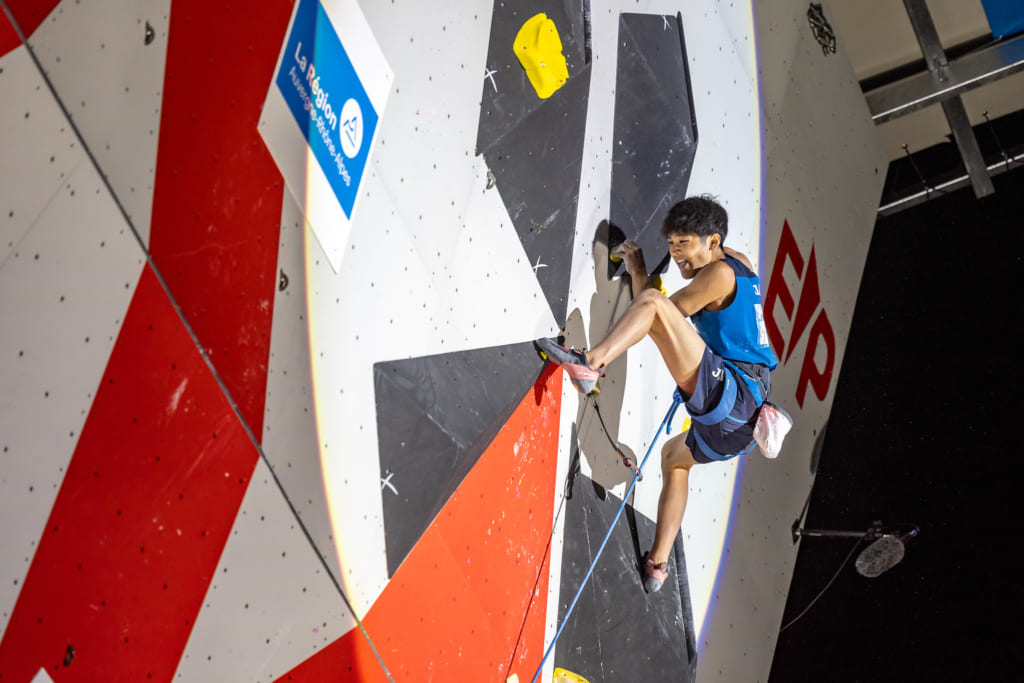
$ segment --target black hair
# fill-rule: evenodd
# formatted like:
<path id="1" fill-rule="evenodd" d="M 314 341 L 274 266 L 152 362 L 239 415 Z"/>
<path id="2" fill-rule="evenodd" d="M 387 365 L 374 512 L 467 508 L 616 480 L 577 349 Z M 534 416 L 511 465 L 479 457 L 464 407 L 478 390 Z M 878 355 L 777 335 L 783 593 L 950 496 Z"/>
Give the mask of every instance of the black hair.
<path id="1" fill-rule="evenodd" d="M 720 243 L 724 244 L 728 229 L 728 218 L 726 210 L 720 205 L 712 195 L 704 194 L 699 196 L 687 198 L 675 204 L 669 211 L 662 225 L 661 232 L 662 236 L 666 238 L 674 234 L 694 234 L 705 239 L 716 233 L 720 235 Z"/>

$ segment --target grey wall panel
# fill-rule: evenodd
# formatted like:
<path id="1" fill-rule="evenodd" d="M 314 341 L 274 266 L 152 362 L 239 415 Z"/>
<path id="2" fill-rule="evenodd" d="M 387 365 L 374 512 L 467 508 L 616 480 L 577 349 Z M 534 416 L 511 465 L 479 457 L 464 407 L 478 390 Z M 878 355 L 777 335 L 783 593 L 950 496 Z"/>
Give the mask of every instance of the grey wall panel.
<path id="1" fill-rule="evenodd" d="M 655 269 L 667 251 L 659 231 L 661 222 L 670 207 L 685 196 L 697 146 L 697 127 L 690 86 L 681 15 L 675 16 L 624 13 L 620 15 L 612 161 L 610 222 L 643 248 L 649 269 Z"/>
<path id="2" fill-rule="evenodd" d="M 537 379 L 544 365 L 530 342 L 511 345 L 374 364 L 374 379 L 387 562 L 390 577 L 395 571 Z"/>
<path id="3" fill-rule="evenodd" d="M 572 78 L 548 100 L 486 151 L 484 155 L 496 179 L 497 187 L 521 242 L 557 322 L 563 326 L 565 321 L 582 158 L 589 87 L 589 65 L 578 77 Z"/>
<path id="4" fill-rule="evenodd" d="M 641 580 L 640 559 L 653 540 L 655 523 L 629 506 L 621 516 L 556 646 L 555 665 L 582 676 L 592 683 L 603 681 L 695 681 L 697 657 L 682 538 L 677 536 L 670 562 L 669 577 L 660 591 L 649 594 L 644 592 Z M 575 476 L 571 497 L 567 497 L 560 589 L 559 624 L 564 620 L 568 605 L 579 588 L 622 501 L 583 475 Z"/>
<path id="5" fill-rule="evenodd" d="M 485 157 L 506 208 L 559 326 L 565 324 L 574 232 L 576 219 L 591 72 L 587 47 L 589 24 L 582 2 L 547 3 L 535 2 L 496 2 L 492 19 L 487 61 L 487 75 L 483 87 L 476 151 Z M 517 32 L 530 17 L 542 11 L 556 24 L 570 77 L 566 83 L 546 100 L 538 96 L 512 50 Z"/>
<path id="6" fill-rule="evenodd" d="M 562 45 L 562 53 L 565 57 L 570 80 L 579 75 L 589 61 L 587 45 L 589 38 L 588 21 L 582 0 L 566 0 L 556 3 L 539 0 L 497 0 L 494 5 L 491 23 L 486 67 L 488 75 L 483 82 L 477 143 L 477 153 L 482 154 L 504 135 L 519 125 L 534 111 L 546 102 L 538 97 L 514 54 L 513 46 L 517 33 L 528 19 L 538 13 L 544 13 L 556 25 Z"/>

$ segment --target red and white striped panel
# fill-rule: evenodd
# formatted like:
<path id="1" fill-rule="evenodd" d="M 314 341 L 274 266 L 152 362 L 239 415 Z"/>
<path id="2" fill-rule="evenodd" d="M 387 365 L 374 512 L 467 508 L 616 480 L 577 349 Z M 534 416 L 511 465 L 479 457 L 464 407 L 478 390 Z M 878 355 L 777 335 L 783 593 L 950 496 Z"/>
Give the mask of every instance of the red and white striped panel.
<path id="1" fill-rule="evenodd" d="M 104 677 L 169 679 L 213 661 L 229 670 L 285 671 L 352 626 L 341 595 L 262 462 L 254 486 L 248 486 L 260 457 L 245 425 L 259 436 L 263 418 L 283 187 L 254 128 L 267 74 L 251 54 L 274 58 L 290 8 L 282 2 L 277 23 L 262 12 L 247 19 L 255 29 L 223 31 L 226 8 L 176 2 L 174 17 L 152 3 L 82 7 L 66 1 L 47 14 L 36 4 L 8 3 L 100 169 L 93 165 L 6 17 L 0 23 L 0 39 L 10 52 L 0 62 L 3 207 L 2 314 L 9 323 L 2 337 L 4 391 L 2 476 L 4 517 L 20 521 L 3 529 L 3 609 L 0 675 L 24 681 L 41 668 L 54 680 Z M 302 463 L 310 491 L 323 496 L 316 449 Z M 253 83 L 211 98 L 224 76 L 247 72 Z M 217 39 L 219 47 L 194 64 L 194 43 L 205 36 Z M 281 338 L 304 338 L 302 315 L 287 320 Z M 152 215 L 154 271 L 131 228 L 145 241 Z M 181 317 L 182 310 L 216 368 L 209 367 Z M 223 624 L 238 619 L 250 625 L 224 638 Z M 236 108 L 253 126 L 223 114 Z M 309 515 L 329 529 L 325 515 Z M 172 286 L 170 298 L 156 272 Z M 269 637 L 273 656 L 263 657 Z"/>
<path id="2" fill-rule="evenodd" d="M 25 48 L 20 46 L 0 58 L 0 189 L 0 376 L 0 518 L 11 521 L 0 528 L 0 629 L 9 635 L 15 625 L 10 620 L 77 445 L 144 265 L 144 254 L 43 81 Z M 0 15 L 0 35 L 14 35 L 5 15 Z"/>
<path id="3" fill-rule="evenodd" d="M 170 5 L 170 0 L 137 0 L 127 3 L 116 0 L 102 0 L 88 3 L 72 2 L 49 3 L 56 7 L 36 29 L 29 32 L 31 47 L 45 72 L 143 242 L 148 244 L 154 186 Z M 11 2 L 11 6 L 19 20 L 31 11 L 24 2 Z M 32 10 L 48 3 L 32 3 Z"/>

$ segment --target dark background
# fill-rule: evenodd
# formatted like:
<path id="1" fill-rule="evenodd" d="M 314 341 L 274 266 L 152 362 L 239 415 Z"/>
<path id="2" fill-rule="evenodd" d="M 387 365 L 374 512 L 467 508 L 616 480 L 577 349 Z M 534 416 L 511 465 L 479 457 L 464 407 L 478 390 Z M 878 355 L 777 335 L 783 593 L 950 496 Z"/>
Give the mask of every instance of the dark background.
<path id="1" fill-rule="evenodd" d="M 851 560 L 807 614 L 780 634 L 770 679 L 774 683 L 797 681 L 1024 681 L 1024 626 L 1021 621 L 1024 574 L 1018 556 L 1021 525 L 1020 427 L 1024 422 L 1024 385 L 1018 357 L 1024 335 L 1021 331 L 1021 231 L 1024 226 L 1024 169 L 1018 168 L 994 178 L 995 195 L 977 201 L 969 187 L 878 221 L 875 227 L 805 524 L 806 528 L 866 530 L 875 519 L 891 524 L 910 522 L 921 526 L 920 536 L 908 541 L 903 562 L 874 580 L 858 575 Z M 803 538 L 783 620 L 785 626 L 807 606 L 831 578 L 855 543 L 853 539 Z"/>

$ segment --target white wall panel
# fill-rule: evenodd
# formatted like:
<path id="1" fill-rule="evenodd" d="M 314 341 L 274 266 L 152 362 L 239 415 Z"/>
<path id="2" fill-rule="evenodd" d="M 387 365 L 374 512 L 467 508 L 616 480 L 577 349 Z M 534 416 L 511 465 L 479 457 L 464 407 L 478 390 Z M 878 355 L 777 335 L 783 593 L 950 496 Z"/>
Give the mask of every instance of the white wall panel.
<path id="1" fill-rule="evenodd" d="M 808 27 L 806 3 L 780 0 L 758 6 L 758 38 L 764 114 L 766 263 L 761 268 L 763 288 L 767 288 L 784 221 L 789 221 L 807 269 L 813 244 L 822 299 L 814 314 L 825 311 L 834 333 L 835 353 L 829 391 L 821 399 L 808 387 L 802 408 L 795 399 L 809 333 L 805 330 L 791 359 L 772 374 L 772 399 L 792 412 L 796 423 L 778 460 L 768 461 L 755 453 L 740 463 L 731 536 L 723 552 L 725 559 L 701 645 L 700 681 L 766 680 L 768 674 L 797 553 L 790 530 L 801 512 L 813 481 L 811 461 L 830 412 L 885 172 L 885 157 L 852 70 L 841 48 L 836 54 L 825 56 Z M 786 280 L 795 300 L 799 300 L 803 284 L 789 264 Z M 779 305 L 774 315 L 789 346 L 792 325 Z M 824 348 L 812 349 L 819 366 L 824 366 Z"/>
<path id="2" fill-rule="evenodd" d="M 27 50 L 22 46 L 0 58 L 0 91 L 3 95 L 3 105 L 0 109 L 0 133 L 3 143 L 0 162 L 0 264 L 8 259 L 71 171 L 82 162 L 83 156 L 73 132 L 40 78 Z"/>
<path id="3" fill-rule="evenodd" d="M 317 439 L 316 419 L 311 372 L 309 328 L 307 314 L 307 285 L 305 277 L 305 248 L 307 244 L 319 246 L 312 236 L 304 234 L 308 228 L 297 204 L 287 192 L 284 196 L 278 264 L 279 284 L 275 294 L 262 446 L 270 464 L 324 559 L 328 562 L 335 576 L 340 576 L 323 479 Z"/>
<path id="4" fill-rule="evenodd" d="M 314 382 L 318 419 L 319 444 L 345 585 L 361 615 L 387 584 L 372 369 L 374 362 L 458 351 L 525 341 L 556 330 L 553 317 L 495 187 L 487 190 L 487 168 L 474 152 L 489 29 L 490 3 L 480 2 L 474 7 L 372 4 L 362 8 L 397 79 L 386 109 L 341 270 L 334 274 L 316 241 L 308 241 L 307 261 Z"/>
<path id="5" fill-rule="evenodd" d="M 414 237 L 412 245 L 425 265 L 435 268 L 448 263 L 463 228 L 471 228 L 464 213 L 471 193 L 478 187 L 478 168 L 474 162 L 481 87 L 485 78 L 480 66 L 485 62 L 490 24 L 490 2 L 477 1 L 472 3 L 365 3 L 364 13 L 385 55 L 395 72 L 395 83 L 381 122 L 380 141 L 374 153 L 374 166 L 398 216 Z"/>
<path id="6" fill-rule="evenodd" d="M 0 274 L 0 425 L 0 518 L 18 523 L 0 525 L 0 624 L 5 627 L 79 436 L 144 263 L 143 253 L 88 157 L 69 130 L 69 126 L 23 46 L 0 60 L 0 150 L 0 221 L 4 238 Z"/>
<path id="7" fill-rule="evenodd" d="M 170 7 L 170 0 L 98 0 L 82 3 L 77 0 L 63 0 L 28 40 L 60 99 L 98 163 L 143 241 L 148 243 L 153 196 L 156 158 Z M 147 45 L 147 26 L 152 37 Z"/>
<path id="8" fill-rule="evenodd" d="M 436 331 L 434 316 L 443 306 L 409 238 L 374 173 L 364 179 L 364 196 L 340 273 L 335 274 L 316 241 L 307 233 L 306 263 L 313 381 L 320 451 L 335 537 L 343 569 L 342 580 L 359 614 L 364 614 L 387 582 L 381 509 L 372 366 L 375 361 L 418 355 Z M 373 229 L 373 238 L 360 239 L 364 228 Z"/>
<path id="9" fill-rule="evenodd" d="M 175 681 L 273 681 L 354 627 L 356 622 L 296 521 L 264 461 L 259 461 L 176 672 Z"/>
<path id="10" fill-rule="evenodd" d="M 686 195 L 709 193 L 717 196 L 730 213 L 728 245 L 746 253 L 757 267 L 759 261 L 761 212 L 760 140 L 751 11 L 745 3 L 688 3 L 683 6 L 669 2 L 622 3 L 609 1 L 592 3 L 593 65 L 572 284 L 569 309 L 577 308 L 586 328 L 590 329 L 590 302 L 595 286 L 592 242 L 595 228 L 608 216 L 619 12 L 682 14 L 699 140 Z M 688 511 L 682 526 L 695 625 L 699 634 L 712 594 L 729 523 L 729 505 L 735 480 L 737 462 L 695 469 L 691 475 Z M 622 394 L 618 440 L 642 460 L 672 400 L 673 383 L 654 344 L 645 339 L 628 351 L 625 387 Z M 662 434 L 651 455 L 643 480 L 635 490 L 635 507 L 644 514 L 655 519 L 661 485 L 660 452 L 667 438 Z M 584 458 L 583 469 L 621 496 L 628 484 L 621 482 L 624 468 L 615 463 L 608 479 L 590 470 Z M 670 267 L 663 280 L 670 292 L 685 285 L 677 270 Z M 678 413 L 672 435 L 678 434 L 685 418 L 685 408 Z M 563 409 L 576 414 L 571 386 Z M 662 257 L 661 253 L 645 255 L 650 268 Z M 563 429 L 562 440 L 568 440 L 571 434 Z M 601 340 L 589 339 L 588 346 Z"/>

